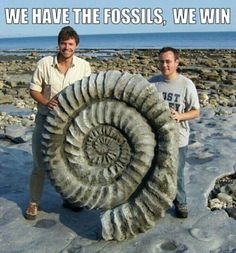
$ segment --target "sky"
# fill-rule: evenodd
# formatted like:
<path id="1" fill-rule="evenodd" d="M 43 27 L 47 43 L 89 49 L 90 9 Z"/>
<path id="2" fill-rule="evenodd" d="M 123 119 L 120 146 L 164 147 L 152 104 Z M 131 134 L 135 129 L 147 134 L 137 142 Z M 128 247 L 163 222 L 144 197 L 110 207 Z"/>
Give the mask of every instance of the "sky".
<path id="1" fill-rule="evenodd" d="M 136 33 L 179 32 L 200 32 L 223 31 L 236 31 L 236 0 L 230 0 L 225 1 L 219 0 L 140 0 L 121 1 L 113 0 L 102 0 L 98 1 L 94 0 L 43 0 L 39 1 L 25 0 L 5 0 L 0 2 L 0 38 L 15 37 L 48 36 L 56 36 L 62 27 L 68 25 L 72 26 L 80 35 L 95 34 Z"/>

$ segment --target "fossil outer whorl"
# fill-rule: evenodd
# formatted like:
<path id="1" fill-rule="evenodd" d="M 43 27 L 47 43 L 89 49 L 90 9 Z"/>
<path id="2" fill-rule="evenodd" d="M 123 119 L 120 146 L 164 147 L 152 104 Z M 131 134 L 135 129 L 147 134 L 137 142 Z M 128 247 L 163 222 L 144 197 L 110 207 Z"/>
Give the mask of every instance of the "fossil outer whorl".
<path id="1" fill-rule="evenodd" d="M 170 118 L 168 107 L 154 86 L 146 81 L 141 75 L 134 75 L 117 71 L 108 71 L 92 75 L 64 89 L 60 94 L 58 107 L 48 114 L 43 135 L 43 150 L 50 178 L 58 192 L 70 202 L 80 206 L 99 209 L 103 211 L 101 217 L 104 240 L 123 240 L 144 231 L 153 226 L 156 220 L 164 215 L 166 209 L 171 205 L 176 193 L 176 169 L 178 148 L 176 134 L 176 125 Z"/>

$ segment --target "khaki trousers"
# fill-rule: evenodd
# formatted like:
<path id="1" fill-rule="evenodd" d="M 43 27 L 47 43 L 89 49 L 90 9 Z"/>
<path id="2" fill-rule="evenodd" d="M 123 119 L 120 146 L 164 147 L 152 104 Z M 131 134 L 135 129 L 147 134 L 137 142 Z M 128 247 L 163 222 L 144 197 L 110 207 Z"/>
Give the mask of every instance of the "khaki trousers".
<path id="1" fill-rule="evenodd" d="M 43 161 L 43 155 L 41 151 L 41 142 L 42 138 L 43 126 L 46 120 L 46 116 L 41 114 L 37 113 L 35 121 L 35 126 L 34 131 L 32 137 L 32 145 L 33 165 L 33 169 L 30 178 L 30 194 L 31 202 L 36 202 L 39 206 L 42 195 L 44 186 L 44 182 L 46 171 L 44 167 L 45 167 Z"/>

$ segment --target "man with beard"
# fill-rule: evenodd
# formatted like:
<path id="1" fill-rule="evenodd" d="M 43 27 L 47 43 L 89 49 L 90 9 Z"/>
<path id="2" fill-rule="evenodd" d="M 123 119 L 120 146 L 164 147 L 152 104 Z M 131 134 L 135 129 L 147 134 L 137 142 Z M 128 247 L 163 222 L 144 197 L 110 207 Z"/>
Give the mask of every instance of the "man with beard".
<path id="1" fill-rule="evenodd" d="M 33 169 L 30 179 L 30 202 L 25 213 L 25 217 L 32 220 L 37 217 L 40 202 L 43 191 L 45 175 L 45 170 L 43 162 L 43 155 L 41 151 L 41 136 L 48 111 L 53 110 L 58 104 L 57 95 L 61 90 L 77 81 L 89 76 L 91 73 L 91 69 L 88 62 L 74 55 L 79 44 L 79 36 L 73 28 L 67 25 L 66 27 L 62 28 L 58 35 L 58 44 L 59 52 L 54 56 L 46 56 L 39 61 L 33 74 L 30 86 L 30 95 L 38 104 L 38 109 L 35 121 L 35 126 L 32 138 Z M 64 201 L 64 207 L 69 207 L 68 203 Z"/>

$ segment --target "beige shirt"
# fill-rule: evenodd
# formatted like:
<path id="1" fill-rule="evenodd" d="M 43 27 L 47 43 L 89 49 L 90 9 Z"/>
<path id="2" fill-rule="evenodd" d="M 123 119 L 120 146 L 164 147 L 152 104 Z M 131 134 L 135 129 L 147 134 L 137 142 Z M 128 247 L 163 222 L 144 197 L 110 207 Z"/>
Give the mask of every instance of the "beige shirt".
<path id="1" fill-rule="evenodd" d="M 30 89 L 41 92 L 48 99 L 50 99 L 56 95 L 67 86 L 72 84 L 76 81 L 80 80 L 86 77 L 90 76 L 91 72 L 90 64 L 86 61 L 76 56 L 73 56 L 72 64 L 65 75 L 59 70 L 58 66 L 57 55 L 53 56 L 47 56 L 43 58 L 39 61 L 35 70 L 33 74 L 32 79 L 30 85 Z M 38 103 L 38 112 L 45 115 L 47 112 L 47 107 Z"/>

